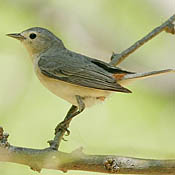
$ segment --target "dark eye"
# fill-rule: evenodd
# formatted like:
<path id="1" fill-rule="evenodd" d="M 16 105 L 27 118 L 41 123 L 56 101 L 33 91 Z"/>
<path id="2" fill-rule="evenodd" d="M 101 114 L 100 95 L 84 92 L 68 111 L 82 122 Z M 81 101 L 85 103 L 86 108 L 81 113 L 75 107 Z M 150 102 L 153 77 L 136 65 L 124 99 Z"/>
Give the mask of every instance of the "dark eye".
<path id="1" fill-rule="evenodd" d="M 32 39 L 35 39 L 36 38 L 36 34 L 34 33 L 32 33 L 28 36 Z"/>

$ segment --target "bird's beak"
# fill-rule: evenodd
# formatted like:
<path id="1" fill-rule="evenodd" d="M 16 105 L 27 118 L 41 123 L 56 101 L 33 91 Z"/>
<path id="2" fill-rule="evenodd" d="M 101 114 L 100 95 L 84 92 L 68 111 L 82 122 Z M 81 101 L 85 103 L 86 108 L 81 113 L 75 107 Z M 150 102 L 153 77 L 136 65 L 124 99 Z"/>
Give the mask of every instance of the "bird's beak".
<path id="1" fill-rule="evenodd" d="M 23 40 L 26 39 L 24 36 L 19 33 L 15 33 L 11 34 L 5 34 L 8 36 L 19 40 Z"/>

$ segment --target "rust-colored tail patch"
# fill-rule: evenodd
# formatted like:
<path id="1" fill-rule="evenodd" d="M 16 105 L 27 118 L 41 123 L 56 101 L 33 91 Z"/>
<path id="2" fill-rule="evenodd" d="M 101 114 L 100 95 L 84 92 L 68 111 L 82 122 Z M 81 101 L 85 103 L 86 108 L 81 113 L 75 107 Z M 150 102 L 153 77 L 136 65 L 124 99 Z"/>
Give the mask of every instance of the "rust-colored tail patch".
<path id="1" fill-rule="evenodd" d="M 101 101 L 104 101 L 106 97 L 104 96 L 99 96 L 101 97 L 97 97 L 95 98 Z"/>
<path id="2" fill-rule="evenodd" d="M 113 74 L 113 76 L 116 80 L 117 81 L 121 80 L 126 74 L 127 73 L 121 73 L 119 74 L 118 72 L 117 74 Z"/>

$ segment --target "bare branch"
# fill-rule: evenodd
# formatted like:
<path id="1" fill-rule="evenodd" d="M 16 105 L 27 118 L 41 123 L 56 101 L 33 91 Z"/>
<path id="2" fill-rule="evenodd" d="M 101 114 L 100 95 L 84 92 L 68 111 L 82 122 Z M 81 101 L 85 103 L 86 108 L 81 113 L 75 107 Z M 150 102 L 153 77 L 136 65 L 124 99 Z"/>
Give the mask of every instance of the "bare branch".
<path id="1" fill-rule="evenodd" d="M 112 65 L 116 65 L 115 66 L 122 62 L 122 61 L 136 50 L 139 48 L 154 37 L 156 36 L 163 31 L 165 31 L 172 34 L 175 34 L 175 27 L 173 23 L 175 20 L 175 14 L 172 16 L 166 21 L 161 25 L 152 30 L 151 32 L 141 39 L 135 43 L 127 49 L 120 53 L 121 54 L 113 53 L 113 55 L 111 56 L 111 60 L 110 64 Z"/>
<path id="2" fill-rule="evenodd" d="M 1 127 L 0 136 L 1 136 L 0 143 L 0 162 L 11 162 L 26 165 L 30 167 L 31 169 L 39 172 L 43 169 L 51 169 L 60 170 L 66 172 L 69 170 L 79 170 L 95 172 L 99 172 L 111 174 L 164 174 L 175 173 L 175 160 L 157 160 L 141 159 L 128 157 L 124 157 L 113 155 L 90 155 L 82 153 L 82 148 L 76 150 L 70 153 L 66 153 L 54 150 L 50 148 L 42 149 L 43 150 L 18 147 L 13 146 L 8 143 L 6 138 L 6 134 L 3 133 L 3 129 Z"/>

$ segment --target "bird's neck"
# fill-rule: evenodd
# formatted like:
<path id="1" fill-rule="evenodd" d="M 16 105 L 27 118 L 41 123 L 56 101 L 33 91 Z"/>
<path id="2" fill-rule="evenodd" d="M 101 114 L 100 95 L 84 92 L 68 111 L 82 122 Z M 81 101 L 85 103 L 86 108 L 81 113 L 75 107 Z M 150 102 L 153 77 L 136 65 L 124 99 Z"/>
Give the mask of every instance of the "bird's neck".
<path id="1" fill-rule="evenodd" d="M 33 63 L 37 61 L 34 60 L 36 59 L 43 55 L 52 56 L 57 53 L 61 51 L 66 49 L 62 41 L 60 39 L 59 43 L 58 41 L 52 43 L 50 46 L 43 49 L 42 48 L 42 52 L 41 50 L 36 51 L 38 50 L 33 51 L 35 50 L 31 50 L 31 48 L 27 48 L 27 49 L 29 53 Z"/>

